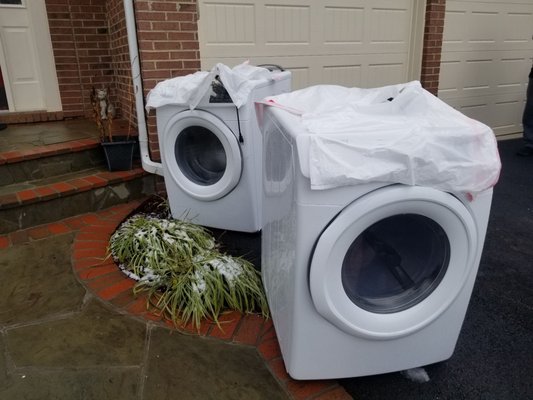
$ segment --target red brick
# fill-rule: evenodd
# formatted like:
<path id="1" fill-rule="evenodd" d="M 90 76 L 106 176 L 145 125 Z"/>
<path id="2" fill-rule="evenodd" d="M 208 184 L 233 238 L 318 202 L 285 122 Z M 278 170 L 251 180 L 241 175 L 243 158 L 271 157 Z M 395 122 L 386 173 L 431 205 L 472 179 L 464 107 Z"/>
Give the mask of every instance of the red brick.
<path id="1" fill-rule="evenodd" d="M 233 310 L 232 312 L 228 312 L 220 316 L 219 321 L 220 326 L 214 325 L 210 331 L 209 336 L 215 337 L 220 339 L 227 340 L 231 339 L 242 317 L 242 314 Z"/>
<path id="2" fill-rule="evenodd" d="M 161 322 L 164 318 L 158 310 L 152 310 L 154 311 L 149 311 L 144 314 L 143 317 L 151 321 Z"/>
<path id="3" fill-rule="evenodd" d="M 107 241 L 109 240 L 109 236 L 108 234 L 91 232 L 90 230 L 83 230 L 85 231 L 81 232 L 76 236 L 77 240 L 84 241 Z"/>
<path id="4" fill-rule="evenodd" d="M 9 247 L 10 243 L 9 239 L 7 235 L 2 235 L 4 236 L 0 236 L 0 249 L 3 249 Z"/>
<path id="5" fill-rule="evenodd" d="M 298 381 L 292 380 L 287 383 L 287 388 L 289 392 L 295 400 L 301 400 L 308 399 L 321 393 L 326 391 L 333 387 L 336 383 L 330 380 L 318 381 Z"/>
<path id="6" fill-rule="evenodd" d="M 275 358 L 269 361 L 268 365 L 274 376 L 281 382 L 285 382 L 291 379 L 286 370 L 285 365 L 282 358 L 280 356 L 279 358 Z"/>
<path id="7" fill-rule="evenodd" d="M 80 216 L 80 220 L 84 222 L 85 224 L 90 225 L 97 225 L 102 223 L 102 221 L 97 214 L 87 214 Z"/>
<path id="8" fill-rule="evenodd" d="M 135 301 L 142 299 L 142 300 L 146 306 L 146 299 L 143 295 L 143 297 L 138 296 L 136 297 L 133 292 L 134 291 L 126 291 L 111 300 L 112 304 L 117 307 L 122 309 L 126 308 Z"/>
<path id="9" fill-rule="evenodd" d="M 100 145 L 100 141 L 97 139 L 91 138 L 87 138 L 85 139 L 81 139 L 75 142 L 76 143 L 81 143 L 84 147 L 85 149 L 85 146 L 90 146 L 91 148 L 95 148 L 99 146 Z"/>
<path id="10" fill-rule="evenodd" d="M 102 239 L 106 239 L 105 238 L 109 239 L 110 235 L 113 233 L 115 226 L 116 225 L 110 222 L 106 224 L 96 225 L 92 225 L 90 226 L 90 230 L 87 230 L 87 232 L 91 232 L 96 234 L 100 234 Z"/>
<path id="11" fill-rule="evenodd" d="M 142 315 L 146 313 L 147 313 L 147 303 L 145 298 L 140 298 L 138 299 L 137 299 L 126 307 L 125 309 L 128 313 L 136 315 Z M 124 292 L 127 293 L 129 292 Z"/>
<path id="12" fill-rule="evenodd" d="M 263 341 L 259 344 L 258 349 L 265 360 L 271 360 L 281 356 L 281 352 L 277 338 L 274 338 Z"/>
<path id="13" fill-rule="evenodd" d="M 114 264 L 105 264 L 107 265 L 97 266 L 91 267 L 79 272 L 78 276 L 83 280 L 91 280 L 106 274 L 117 271 L 118 267 Z"/>
<path id="14" fill-rule="evenodd" d="M 71 228 L 77 230 L 81 228 L 86 226 L 86 223 L 83 221 L 81 216 L 76 216 L 78 217 L 74 217 L 63 220 L 64 223 Z"/>
<path id="15" fill-rule="evenodd" d="M 7 152 L 3 152 L 2 154 L 2 157 L 6 159 L 8 163 L 11 163 L 21 161 L 24 159 L 24 156 L 22 152 L 18 151 L 11 151 Z"/>
<path id="16" fill-rule="evenodd" d="M 96 240 L 86 241 L 76 240 L 74 243 L 73 247 L 74 251 L 81 250 L 96 250 L 101 249 L 106 250 L 108 244 L 108 240 Z"/>
<path id="17" fill-rule="evenodd" d="M 78 190 L 80 191 L 84 191 L 89 190 L 92 186 L 92 184 L 82 179 L 75 179 L 65 182 L 68 184 L 74 187 Z"/>
<path id="18" fill-rule="evenodd" d="M 41 239 L 50 236 L 50 233 L 46 226 L 44 227 L 40 227 L 29 229 L 28 232 L 29 237 L 35 240 Z"/>
<path id="19" fill-rule="evenodd" d="M 242 319 L 239 327 L 237 332 L 233 338 L 234 342 L 253 345 L 256 345 L 258 341 L 262 326 L 263 326 L 264 320 L 261 316 L 255 315 L 245 315 Z"/>
<path id="20" fill-rule="evenodd" d="M 42 200 L 48 200 L 54 198 L 59 197 L 59 195 L 56 191 L 49 187 L 44 186 L 46 187 L 39 187 L 34 190 L 36 191 L 39 196 Z"/>
<path id="21" fill-rule="evenodd" d="M 335 388 L 329 389 L 325 392 L 315 397 L 313 397 L 313 400 L 353 400 L 353 397 L 348 394 L 345 389 L 339 386 Z"/>
<path id="22" fill-rule="evenodd" d="M 265 324 L 267 329 L 266 330 L 264 326 L 260 335 L 260 342 L 265 341 L 269 339 L 277 339 L 276 331 L 275 330 L 270 319 L 265 322 Z"/>
<path id="23" fill-rule="evenodd" d="M 117 271 L 99 277 L 87 282 L 87 286 L 92 289 L 98 292 L 102 290 L 122 282 L 125 281 L 131 281 L 133 284 L 133 281 L 126 277 L 122 272 L 117 269 Z"/>
<path id="24" fill-rule="evenodd" d="M 62 194 L 68 194 L 76 192 L 76 188 L 68 184 L 63 182 L 58 182 L 60 183 L 55 183 L 50 185 L 51 188 Z"/>
<path id="25" fill-rule="evenodd" d="M 35 149 L 23 150 L 22 152 L 25 160 L 35 159 L 38 158 L 43 155 L 43 151 L 42 148 L 39 148 Z"/>
<path id="26" fill-rule="evenodd" d="M 36 202 L 39 198 L 38 194 L 37 194 L 34 190 L 30 189 L 28 190 L 24 190 L 16 193 L 18 198 L 21 203 L 29 203 Z"/>
<path id="27" fill-rule="evenodd" d="M 73 253 L 73 259 L 78 260 L 85 258 L 100 258 L 105 259 L 107 255 L 107 252 L 105 248 L 99 247 L 95 247 L 97 248 L 74 250 Z"/>
<path id="28" fill-rule="evenodd" d="M 0 196 L 0 208 L 7 208 L 14 205 L 19 204 L 19 200 L 15 194 L 8 194 Z"/>
<path id="29" fill-rule="evenodd" d="M 69 148 L 62 143 L 57 143 L 55 144 L 47 145 L 44 150 L 47 152 L 49 152 L 51 154 L 60 154 L 68 152 Z"/>
<path id="30" fill-rule="evenodd" d="M 85 177 L 84 180 L 87 181 L 95 187 L 98 188 L 98 187 L 102 187 L 107 185 L 107 180 L 97 176 L 88 176 L 90 177 Z"/>
<path id="31" fill-rule="evenodd" d="M 183 331 L 201 336 L 205 336 L 209 333 L 211 328 L 211 324 L 209 321 L 204 320 L 200 321 L 200 326 L 196 326 L 191 320 L 187 324 L 183 325 L 174 326 L 174 329 L 179 329 L 177 330 Z"/>
<path id="32" fill-rule="evenodd" d="M 48 225 L 48 230 L 53 234 L 61 234 L 71 232 L 71 229 L 65 224 L 60 222 L 58 223 L 53 223 Z"/>
<path id="33" fill-rule="evenodd" d="M 84 269 L 103 265 L 107 263 L 107 261 L 101 258 L 83 258 L 85 259 L 74 260 L 72 261 L 74 270 L 79 271 L 84 270 Z"/>

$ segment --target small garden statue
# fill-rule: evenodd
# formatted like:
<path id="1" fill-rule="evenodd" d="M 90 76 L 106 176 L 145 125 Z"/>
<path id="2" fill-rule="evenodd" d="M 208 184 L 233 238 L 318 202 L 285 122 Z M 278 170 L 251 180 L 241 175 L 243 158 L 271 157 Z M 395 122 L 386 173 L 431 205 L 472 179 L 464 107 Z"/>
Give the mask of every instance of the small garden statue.
<path id="1" fill-rule="evenodd" d="M 98 100 L 99 104 L 100 112 L 100 118 L 103 120 L 107 119 L 109 114 L 113 119 L 115 116 L 115 109 L 112 103 L 109 101 L 107 88 L 102 89 L 96 89 L 96 96 Z"/>
<path id="2" fill-rule="evenodd" d="M 112 103 L 110 102 L 107 88 L 97 89 L 93 87 L 91 93 L 91 102 L 93 109 L 93 115 L 100 133 L 102 140 L 109 135 L 109 141 L 111 141 L 111 137 L 110 133 L 112 122 L 116 115 L 116 110 Z"/>

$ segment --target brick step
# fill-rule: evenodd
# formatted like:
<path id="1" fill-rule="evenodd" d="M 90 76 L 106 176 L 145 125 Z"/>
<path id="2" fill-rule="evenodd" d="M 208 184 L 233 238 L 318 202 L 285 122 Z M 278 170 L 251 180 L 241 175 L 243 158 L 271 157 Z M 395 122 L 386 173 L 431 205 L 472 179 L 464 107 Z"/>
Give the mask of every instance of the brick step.
<path id="1" fill-rule="evenodd" d="M 98 139 L 88 138 L 32 148 L 27 150 L 9 151 L 0 153 L 0 187 L 20 183 L 37 180 L 46 177 L 52 177 L 78 171 L 82 171 L 93 167 L 105 165 L 105 158 L 103 150 Z"/>
<path id="2" fill-rule="evenodd" d="M 155 180 L 154 176 L 145 172 L 140 166 L 128 171 L 121 171 L 109 172 L 104 165 L 87 169 L 25 182 L 8 185 L 0 186 L 0 233 L 6 233 L 60 220 L 69 217 L 84 213 L 97 211 L 115 205 L 143 197 L 155 192 Z"/>

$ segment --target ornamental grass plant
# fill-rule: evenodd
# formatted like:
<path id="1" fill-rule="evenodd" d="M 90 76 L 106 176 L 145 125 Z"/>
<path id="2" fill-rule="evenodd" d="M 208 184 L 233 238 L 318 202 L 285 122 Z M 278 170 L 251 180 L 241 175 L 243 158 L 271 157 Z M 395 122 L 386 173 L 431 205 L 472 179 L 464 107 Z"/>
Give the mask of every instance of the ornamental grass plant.
<path id="1" fill-rule="evenodd" d="M 212 235 L 204 228 L 184 220 L 176 220 L 161 216 L 169 213 L 160 211 L 159 215 L 137 214 L 126 220 L 111 237 L 109 247 L 110 254 L 128 276 L 138 281 L 134 288 L 135 293 L 144 292 L 148 294 L 148 306 L 152 306 L 177 325 L 183 325 L 191 321 L 198 329 L 202 319 L 207 318 L 216 322 L 223 311 L 229 309 L 245 313 L 258 312 L 267 317 L 269 312 L 259 273 L 251 263 L 240 257 L 233 257 L 221 252 Z"/>

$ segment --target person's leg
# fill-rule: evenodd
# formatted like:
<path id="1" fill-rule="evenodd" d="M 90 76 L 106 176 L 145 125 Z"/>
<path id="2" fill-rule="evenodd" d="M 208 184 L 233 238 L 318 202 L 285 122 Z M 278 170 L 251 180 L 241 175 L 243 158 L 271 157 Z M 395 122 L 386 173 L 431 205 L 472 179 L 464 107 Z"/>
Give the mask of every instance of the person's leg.
<path id="1" fill-rule="evenodd" d="M 533 77 L 530 73 L 529 80 L 527 89 L 526 100 L 526 104 L 524 109 L 522 121 L 523 125 L 523 135 L 525 147 L 518 152 L 517 155 L 528 156 L 533 156 Z"/>

